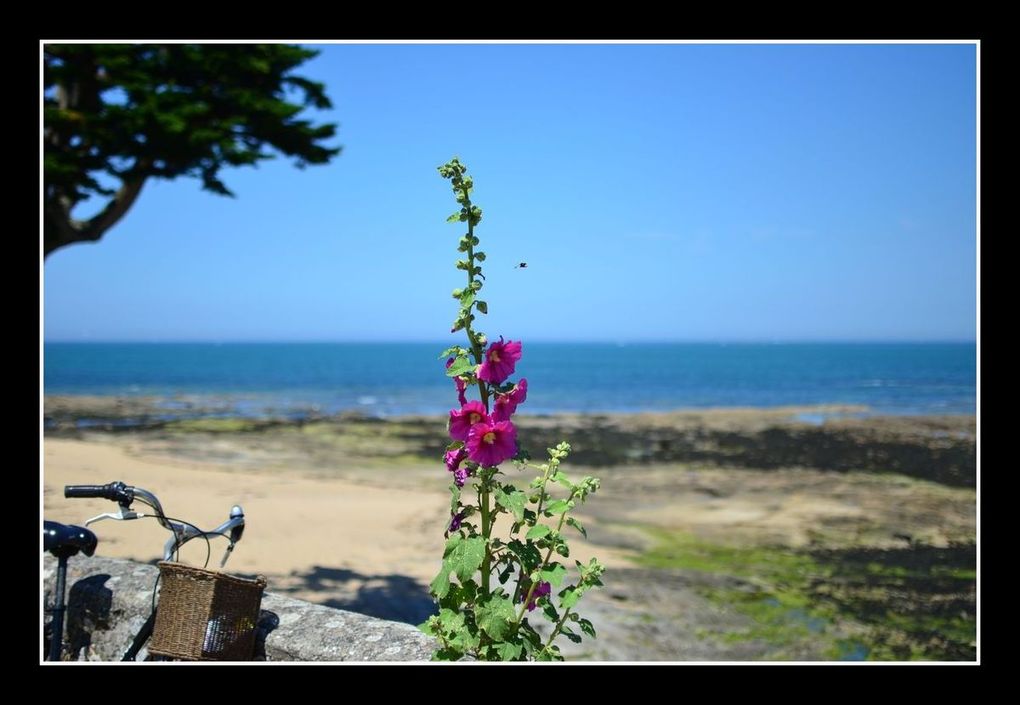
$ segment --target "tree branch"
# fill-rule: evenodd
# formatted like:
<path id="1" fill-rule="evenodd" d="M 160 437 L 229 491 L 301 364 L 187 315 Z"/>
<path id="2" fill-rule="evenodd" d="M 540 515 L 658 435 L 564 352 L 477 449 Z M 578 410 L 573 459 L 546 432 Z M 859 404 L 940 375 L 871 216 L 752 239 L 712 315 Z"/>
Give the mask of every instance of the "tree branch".
<path id="1" fill-rule="evenodd" d="M 57 198 L 49 198 L 45 205 L 44 258 L 61 247 L 77 242 L 94 242 L 100 240 L 104 233 L 124 216 L 139 196 L 147 178 L 148 160 L 140 160 L 126 177 L 122 185 L 100 213 L 85 221 L 81 221 L 71 218 L 70 209 Z"/>

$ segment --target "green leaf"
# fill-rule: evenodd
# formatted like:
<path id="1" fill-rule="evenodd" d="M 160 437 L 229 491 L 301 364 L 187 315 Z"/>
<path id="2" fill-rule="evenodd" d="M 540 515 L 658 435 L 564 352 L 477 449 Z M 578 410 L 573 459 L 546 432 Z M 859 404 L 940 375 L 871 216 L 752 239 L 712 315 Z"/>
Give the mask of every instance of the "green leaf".
<path id="1" fill-rule="evenodd" d="M 571 526 L 578 530 L 586 539 L 587 537 L 586 530 L 582 524 L 574 517 L 569 517 L 566 519 L 566 523 Z"/>
<path id="2" fill-rule="evenodd" d="M 430 616 L 426 621 L 416 626 L 418 629 L 425 634 L 432 636 L 436 636 L 438 633 L 438 617 L 434 616 Z"/>
<path id="3" fill-rule="evenodd" d="M 561 471 L 557 470 L 550 479 L 555 482 L 556 482 L 565 488 L 573 491 L 573 485 L 566 474 Z"/>
<path id="4" fill-rule="evenodd" d="M 458 212 L 451 214 L 446 220 L 447 223 L 451 223 L 456 222 L 462 220 L 462 213 L 458 211 Z"/>
<path id="5" fill-rule="evenodd" d="M 448 538 L 444 548 L 444 553 L 443 555 L 444 559 L 450 556 L 453 550 L 463 541 L 463 537 L 458 533 L 454 533 Z"/>
<path id="6" fill-rule="evenodd" d="M 432 658 L 433 661 L 458 661 L 464 654 L 457 650 L 449 648 L 444 648 L 436 651 Z"/>
<path id="7" fill-rule="evenodd" d="M 449 577 L 450 571 L 450 567 L 444 562 L 440 571 L 430 584 L 430 592 L 436 597 L 440 599 L 444 598 L 450 590 L 450 582 Z"/>
<path id="8" fill-rule="evenodd" d="M 572 508 L 572 501 L 561 499 L 550 503 L 547 508 L 546 511 L 553 515 L 558 515 Z"/>
<path id="9" fill-rule="evenodd" d="M 538 567 L 542 562 L 542 557 L 540 552 L 536 546 L 530 543 L 525 544 L 520 541 L 515 539 L 508 544 L 508 549 L 518 558 L 526 573 L 530 573 L 534 569 Z"/>
<path id="10" fill-rule="evenodd" d="M 578 624 L 581 631 L 593 638 L 596 638 L 596 632 L 594 627 L 592 623 L 588 620 L 583 618 L 579 620 Z"/>
<path id="11" fill-rule="evenodd" d="M 520 644 L 516 644 L 509 642 L 502 642 L 492 645 L 501 661 L 512 661 L 516 660 L 520 657 L 523 646 Z"/>
<path id="12" fill-rule="evenodd" d="M 510 630 L 512 622 L 516 616 L 512 602 L 504 596 L 494 596 L 488 600 L 476 605 L 474 611 L 476 622 L 480 628 L 494 640 L 499 641 L 503 639 Z"/>
<path id="13" fill-rule="evenodd" d="M 542 524 L 537 524 L 527 533 L 526 538 L 530 540 L 537 540 L 551 533 L 550 527 Z"/>
<path id="14" fill-rule="evenodd" d="M 449 645 L 463 652 L 468 652 L 478 648 L 480 642 L 480 638 L 476 628 L 470 626 L 466 624 L 447 638 Z"/>
<path id="15" fill-rule="evenodd" d="M 477 594 L 478 586 L 473 580 L 467 580 L 459 585 L 452 583 L 446 601 L 458 608 L 462 605 L 472 602 Z M 445 604 L 441 602 L 442 606 L 450 606 Z"/>
<path id="16" fill-rule="evenodd" d="M 461 613 L 451 609 L 445 608 L 440 610 L 438 617 L 443 633 L 460 630 L 465 624 L 465 616 Z"/>
<path id="17" fill-rule="evenodd" d="M 538 651 L 542 648 L 542 638 L 529 623 L 526 617 L 520 624 L 517 634 L 521 639 L 525 652 L 530 655 Z"/>
<path id="18" fill-rule="evenodd" d="M 561 631 L 561 633 L 568 638 L 571 642 L 576 643 L 581 643 L 582 640 L 581 636 L 576 634 L 572 632 L 568 632 L 565 627 Z"/>
<path id="19" fill-rule="evenodd" d="M 455 360 L 446 371 L 446 375 L 449 377 L 459 376 L 474 371 L 475 366 L 467 357 L 458 357 Z"/>
<path id="20" fill-rule="evenodd" d="M 497 504 L 512 514 L 516 522 L 522 522 L 524 518 L 524 513 L 526 501 L 526 494 L 511 487 L 509 490 L 505 489 L 500 489 L 495 495 L 495 499 Z"/>
<path id="21" fill-rule="evenodd" d="M 561 584 L 566 574 L 566 569 L 562 564 L 556 563 L 540 571 L 541 580 L 548 582 L 554 587 L 559 587 Z"/>
<path id="22" fill-rule="evenodd" d="M 559 621 L 559 614 L 555 608 L 551 603 L 547 601 L 543 608 L 543 612 L 546 616 L 551 622 L 555 623 Z"/>
<path id="23" fill-rule="evenodd" d="M 560 595 L 560 606 L 564 609 L 570 609 L 577 603 L 581 596 L 581 593 L 575 588 L 571 587 L 563 591 Z"/>
<path id="24" fill-rule="evenodd" d="M 475 296 L 473 291 L 468 290 L 461 293 L 459 297 L 461 304 L 462 308 L 467 308 L 474 302 Z"/>
<path id="25" fill-rule="evenodd" d="M 462 540 L 456 545 L 444 562 L 450 566 L 450 570 L 462 581 L 468 580 L 480 566 L 484 558 L 485 550 L 485 539 L 481 537 L 475 537 Z"/>
<path id="26" fill-rule="evenodd" d="M 452 346 L 443 351 L 438 358 L 439 360 L 447 359 L 452 356 L 457 357 L 463 357 L 467 356 L 469 351 L 458 345 L 456 346 Z"/>
<path id="27" fill-rule="evenodd" d="M 558 646 L 552 645 L 547 648 L 544 648 L 536 654 L 536 660 L 541 661 L 562 661 L 564 657 L 560 654 Z"/>

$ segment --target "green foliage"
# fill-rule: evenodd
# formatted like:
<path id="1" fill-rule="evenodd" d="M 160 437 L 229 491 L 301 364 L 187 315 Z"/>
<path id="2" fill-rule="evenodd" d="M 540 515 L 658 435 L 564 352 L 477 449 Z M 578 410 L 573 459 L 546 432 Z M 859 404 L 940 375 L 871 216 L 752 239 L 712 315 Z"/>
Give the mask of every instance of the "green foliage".
<path id="1" fill-rule="evenodd" d="M 498 506 L 509 512 L 513 515 L 515 522 L 520 523 L 524 521 L 525 504 L 527 500 L 526 494 L 516 489 L 509 484 L 498 489 L 494 494 L 495 500 Z"/>
<path id="2" fill-rule="evenodd" d="M 451 377 L 463 375 L 474 370 L 475 366 L 467 357 L 458 357 L 454 359 L 453 364 L 447 369 L 446 374 Z"/>
<path id="3" fill-rule="evenodd" d="M 482 537 L 471 537 L 457 542 L 444 561 L 449 564 L 451 570 L 461 582 L 468 580 L 480 566 L 486 553 L 485 542 Z"/>
<path id="4" fill-rule="evenodd" d="M 512 460 L 519 468 L 539 471 L 523 491 L 501 479 L 505 475 L 497 468 L 468 464 L 475 476 L 473 491 L 478 503 L 464 503 L 469 493 L 452 486 L 451 514 L 462 519 L 448 539 L 441 568 L 429 587 L 441 610 L 420 627 L 439 641 L 435 660 L 456 660 L 464 657 L 485 660 L 563 660 L 555 641 L 560 635 L 576 643 L 582 639 L 566 622 L 577 623 L 584 635 L 595 637 L 594 627 L 572 610 L 586 590 L 601 585 L 602 567 L 594 557 L 588 564 L 578 563 L 575 576 L 552 555 L 569 556 L 569 545 L 560 532 L 566 523 L 585 533 L 582 525 L 568 514 L 600 486 L 597 478 L 585 477 L 575 483 L 558 468 L 571 451 L 567 442 L 548 449 L 549 461 L 538 466 L 528 462 L 530 454 L 520 447 Z M 493 395 L 511 393 L 514 383 L 490 384 L 479 378 L 476 371 L 482 363 L 487 336 L 474 328 L 475 313 L 488 314 L 488 304 L 475 296 L 483 287 L 481 263 L 485 255 L 473 249 L 480 243 L 473 229 L 481 221 L 482 211 L 470 201 L 474 182 L 456 157 L 438 170 L 450 182 L 460 209 L 447 220 L 467 223 L 467 231 L 458 242 L 457 270 L 467 273 L 465 285 L 451 292 L 460 305 L 450 332 L 465 330 L 469 346 L 450 346 L 439 358 L 451 360 L 445 374 L 475 386 L 488 413 Z M 554 627 L 544 640 L 526 617 L 537 609 Z M 503 512 L 513 519 L 506 539 L 494 535 L 495 519 Z M 462 520 L 468 516 L 480 516 L 480 526 Z M 458 440 L 447 447 L 450 452 L 465 447 Z M 552 519 L 556 527 L 539 523 L 540 518 Z M 553 497 L 553 490 L 566 491 L 566 496 Z"/>
<path id="5" fill-rule="evenodd" d="M 907 660 L 973 660 L 976 656 L 976 634 L 973 568 L 977 560 L 974 545 L 960 545 L 943 548 L 916 546 L 901 549 L 855 548 L 810 551 L 774 546 L 727 546 L 704 541 L 687 532 L 646 529 L 657 542 L 641 556 L 640 562 L 651 567 L 684 569 L 741 579 L 744 584 L 697 588 L 705 597 L 749 617 L 752 623 L 744 630 L 705 634 L 726 641 L 763 641 L 784 651 L 794 652 L 806 642 L 829 644 L 828 659 Z M 838 635 L 848 624 L 852 625 L 850 639 Z"/>
<path id="6" fill-rule="evenodd" d="M 224 166 L 252 166 L 274 156 L 267 147 L 295 160 L 298 167 L 328 163 L 341 150 L 321 144 L 335 136 L 335 124 L 318 124 L 298 116 L 307 107 L 324 109 L 332 107 L 322 84 L 293 74 L 294 70 L 318 52 L 283 44 L 48 44 L 44 46 L 44 168 L 45 190 L 44 241 L 45 255 L 72 242 L 97 240 L 127 212 L 148 178 L 174 179 L 183 176 L 201 179 L 203 189 L 225 196 L 233 195 L 218 174 Z M 81 222 L 70 215 L 77 205 L 91 196 L 110 199 L 100 214 Z"/>

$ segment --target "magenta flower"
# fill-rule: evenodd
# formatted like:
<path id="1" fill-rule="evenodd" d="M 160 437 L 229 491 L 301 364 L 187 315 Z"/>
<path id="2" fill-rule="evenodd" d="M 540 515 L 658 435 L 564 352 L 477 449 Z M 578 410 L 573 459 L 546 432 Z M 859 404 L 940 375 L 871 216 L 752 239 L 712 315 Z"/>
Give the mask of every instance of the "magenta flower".
<path id="1" fill-rule="evenodd" d="M 468 451 L 469 459 L 483 466 L 494 467 L 517 454 L 516 439 L 516 430 L 510 421 L 496 421 L 486 420 L 473 425 L 470 429 L 466 445 Z"/>
<path id="2" fill-rule="evenodd" d="M 445 464 L 450 472 L 455 472 L 459 468 L 460 464 L 467 456 L 467 451 L 462 447 L 455 450 L 447 451 L 444 455 Z"/>
<path id="3" fill-rule="evenodd" d="M 514 373 L 515 364 L 521 357 L 522 346 L 521 342 L 508 341 L 503 342 L 502 336 L 499 341 L 491 344 L 477 373 L 478 378 L 489 383 L 500 384 Z"/>
<path id="4" fill-rule="evenodd" d="M 518 405 L 526 400 L 527 392 L 527 382 L 526 378 L 522 378 L 509 393 L 496 395 L 491 416 L 493 420 L 500 421 L 509 420 L 511 416 L 516 410 Z"/>
<path id="5" fill-rule="evenodd" d="M 448 530 L 450 532 L 457 531 L 460 527 L 462 521 L 464 517 L 463 512 L 459 512 L 453 515 Z"/>
<path id="6" fill-rule="evenodd" d="M 483 404 L 479 401 L 472 401 L 465 404 L 458 410 L 451 410 L 449 422 L 449 434 L 455 440 L 467 441 L 469 430 L 476 424 L 490 420 Z"/>
<path id="7" fill-rule="evenodd" d="M 458 468 L 454 473 L 454 481 L 457 487 L 463 487 L 465 483 L 467 478 L 471 475 L 470 469 L 466 468 Z"/>
<path id="8" fill-rule="evenodd" d="M 461 377 L 457 376 L 454 379 L 455 384 L 458 394 L 458 401 L 462 406 L 468 403 L 465 394 L 466 388 L 466 384 Z M 446 365 L 447 370 L 452 365 L 455 360 L 456 359 L 452 357 L 447 360 Z"/>
<path id="9" fill-rule="evenodd" d="M 551 587 L 550 583 L 543 581 L 536 587 L 532 594 L 531 599 L 528 603 L 527 607 L 528 611 L 533 611 L 537 605 L 537 600 L 542 597 L 550 595 Z"/>

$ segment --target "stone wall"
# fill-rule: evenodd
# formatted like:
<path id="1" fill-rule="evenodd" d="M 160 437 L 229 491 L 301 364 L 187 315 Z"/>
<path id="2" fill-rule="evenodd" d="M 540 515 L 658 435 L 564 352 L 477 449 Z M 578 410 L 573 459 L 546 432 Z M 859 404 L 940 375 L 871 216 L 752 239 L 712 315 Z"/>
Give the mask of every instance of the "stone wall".
<path id="1" fill-rule="evenodd" d="M 408 624 L 383 620 L 348 611 L 335 609 L 273 594 L 271 583 L 263 598 L 257 631 L 255 661 L 427 661 L 435 647 L 433 640 Z M 68 659 L 92 661 L 118 661 L 151 612 L 153 588 L 159 572 L 156 566 L 109 558 L 76 556 L 69 560 L 67 606 L 64 640 Z M 47 553 L 44 557 L 43 580 L 47 606 L 52 604 L 57 561 Z"/>

